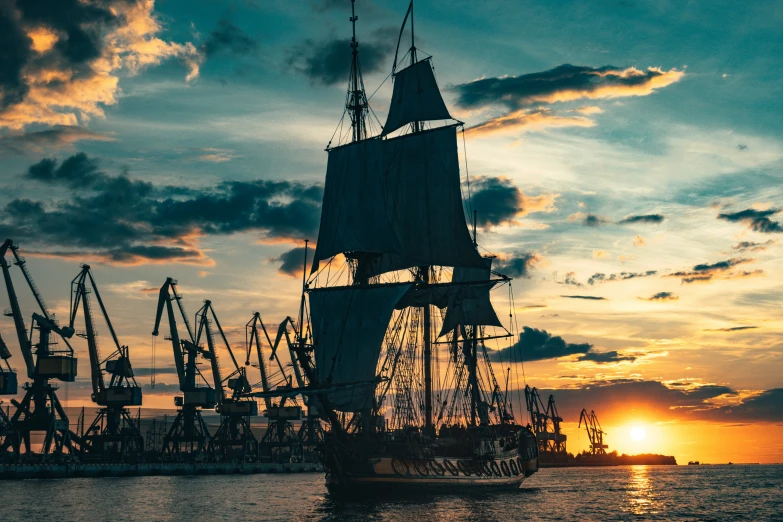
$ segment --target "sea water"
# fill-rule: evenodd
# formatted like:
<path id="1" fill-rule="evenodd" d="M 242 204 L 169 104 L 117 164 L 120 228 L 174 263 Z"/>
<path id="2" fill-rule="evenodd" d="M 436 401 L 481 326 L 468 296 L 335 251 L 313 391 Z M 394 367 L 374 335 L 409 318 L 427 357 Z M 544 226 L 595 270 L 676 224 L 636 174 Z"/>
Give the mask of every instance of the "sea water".
<path id="1" fill-rule="evenodd" d="M 388 495 L 358 499 L 335 498 L 326 492 L 322 474 L 280 474 L 236 476 L 156 477 L 50 480 L 0 481 L 0 520 L 113 521 L 137 520 L 141 521 L 266 520 L 274 521 L 307 520 L 413 521 L 556 520 L 783 520 L 783 465 L 704 465 L 700 466 L 639 466 L 543 469 L 527 480 L 519 490 L 475 495 Z"/>

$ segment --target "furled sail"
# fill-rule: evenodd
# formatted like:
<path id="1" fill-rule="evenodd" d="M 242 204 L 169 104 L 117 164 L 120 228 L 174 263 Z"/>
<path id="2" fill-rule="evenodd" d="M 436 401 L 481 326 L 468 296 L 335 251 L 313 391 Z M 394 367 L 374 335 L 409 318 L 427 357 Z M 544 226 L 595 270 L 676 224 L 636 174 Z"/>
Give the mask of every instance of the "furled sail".
<path id="1" fill-rule="evenodd" d="M 318 239 L 311 271 L 316 272 L 320 261 L 341 253 L 357 251 L 375 253 L 401 252 L 401 249 L 391 226 L 387 209 L 383 176 L 383 141 L 379 139 L 369 139 L 329 150 L 327 169 Z"/>
<path id="2" fill-rule="evenodd" d="M 458 325 L 465 325 L 502 326 L 492 305 L 489 293 L 494 284 L 475 286 L 455 285 L 456 291 L 451 297 L 439 337 L 454 330 Z M 453 283 L 485 281 L 490 281 L 492 259 L 484 258 L 485 268 L 455 268 L 452 279 Z"/>
<path id="3" fill-rule="evenodd" d="M 484 261 L 475 248 L 469 234 L 463 209 L 455 126 L 449 126 L 403 136 L 383 141 L 383 160 L 387 205 L 390 221 L 401 247 L 401 253 L 383 252 L 368 269 L 372 275 L 424 265 L 436 265 L 469 268 L 483 268 Z"/>
<path id="4" fill-rule="evenodd" d="M 406 125 L 416 121 L 427 121 L 452 119 L 444 102 L 435 79 L 429 58 L 418 62 L 396 73 L 392 97 L 387 119 L 382 132 L 384 136 Z"/>
<path id="5" fill-rule="evenodd" d="M 409 289 L 411 284 L 403 283 L 364 287 L 338 287 L 310 290 L 309 297 L 316 366 L 319 386 L 340 385 L 374 380 L 385 333 L 395 306 L 399 300 Z M 340 388 L 327 394 L 331 407 L 337 411 L 356 412 L 371 407 L 376 384 Z"/>

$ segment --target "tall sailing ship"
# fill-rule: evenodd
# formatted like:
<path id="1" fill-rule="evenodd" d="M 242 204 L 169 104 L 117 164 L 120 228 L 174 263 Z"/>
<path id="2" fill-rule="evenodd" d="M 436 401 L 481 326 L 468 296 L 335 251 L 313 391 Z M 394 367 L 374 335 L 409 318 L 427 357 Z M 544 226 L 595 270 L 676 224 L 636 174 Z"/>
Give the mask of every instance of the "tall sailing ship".
<path id="1" fill-rule="evenodd" d="M 352 63 L 345 109 L 350 121 L 347 143 L 327 146 L 328 158 L 320 229 L 310 272 L 304 281 L 299 321 L 288 320 L 282 324 L 276 342 L 286 335 L 300 387 L 287 393 L 303 392 L 310 410 L 319 414 L 329 427 L 320 450 L 329 490 L 354 492 L 368 489 L 515 488 L 538 469 L 538 449 L 533 432 L 515 421 L 511 402 L 496 380 L 484 341 L 512 336 L 503 327 L 490 301 L 490 289 L 509 282 L 509 278 L 491 270 L 492 259 L 479 254 L 474 213 L 472 237 L 464 210 L 457 137 L 464 124 L 452 118 L 438 88 L 430 56 L 426 57 L 415 47 L 413 9 L 411 1 L 400 31 L 392 70 L 393 92 L 385 124 L 375 133 L 361 74 L 356 28 L 357 16 L 352 8 Z M 411 45 L 407 53 L 397 60 L 406 23 L 410 27 Z M 501 329 L 502 336 L 488 335 L 489 328 Z M 289 325 L 296 331 L 293 339 L 287 334 Z"/>

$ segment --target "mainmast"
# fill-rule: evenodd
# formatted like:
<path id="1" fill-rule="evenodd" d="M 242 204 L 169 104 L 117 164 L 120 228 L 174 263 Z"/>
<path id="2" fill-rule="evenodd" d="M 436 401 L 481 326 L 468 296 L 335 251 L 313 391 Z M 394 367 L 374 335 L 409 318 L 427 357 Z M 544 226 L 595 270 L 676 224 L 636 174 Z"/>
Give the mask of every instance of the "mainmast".
<path id="1" fill-rule="evenodd" d="M 425 423 L 425 433 L 434 435 L 433 415 L 432 404 L 432 360 L 431 321 L 431 306 L 427 304 L 423 308 L 423 361 L 424 381 Z M 413 0 L 411 0 L 409 8 L 411 25 L 411 45 L 410 50 L 411 62 L 411 66 L 417 63 L 417 52 L 415 44 L 414 17 Z M 419 278 L 422 284 L 427 285 L 430 281 L 430 265 L 419 266 Z M 412 133 L 419 133 L 423 128 L 423 124 L 419 121 L 412 121 Z"/>
<path id="2" fill-rule="evenodd" d="M 368 109 L 368 103 L 366 98 L 359 60 L 358 46 L 359 46 L 356 36 L 356 22 L 359 18 L 355 14 L 355 0 L 351 0 L 352 6 L 352 15 L 349 20 L 352 22 L 352 37 L 351 41 L 352 57 L 351 74 L 350 72 L 348 94 L 346 102 L 346 108 L 350 114 L 352 130 L 352 141 L 357 142 L 367 137 L 366 122 L 366 116 Z"/>

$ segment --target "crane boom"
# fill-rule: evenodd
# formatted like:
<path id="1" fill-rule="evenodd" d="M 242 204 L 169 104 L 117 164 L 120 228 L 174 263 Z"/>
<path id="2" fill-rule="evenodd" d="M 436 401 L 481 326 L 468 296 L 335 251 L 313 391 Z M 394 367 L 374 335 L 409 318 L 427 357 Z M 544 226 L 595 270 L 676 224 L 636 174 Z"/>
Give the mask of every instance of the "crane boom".
<path id="1" fill-rule="evenodd" d="M 41 311 L 47 319 L 51 319 L 48 309 L 29 271 L 26 266 L 26 262 L 25 258 L 21 257 L 18 252 L 18 246 L 11 242 L 9 247 L 12 252 L 15 259 L 15 263 L 19 266 L 28 285 Z"/>
<path id="2" fill-rule="evenodd" d="M 32 351 L 32 347 L 27 335 L 27 331 L 14 287 L 10 273 L 9 266 L 5 258 L 7 251 L 13 243 L 11 239 L 7 239 L 0 248 L 0 265 L 2 269 L 5 284 L 11 308 L 10 313 L 14 321 L 16 334 L 26 367 L 28 379 L 34 378 L 35 370 L 35 364 Z"/>
<path id="3" fill-rule="evenodd" d="M 82 304 L 84 312 L 85 328 L 86 332 L 85 336 L 87 340 L 91 371 L 91 381 L 93 392 L 93 397 L 97 397 L 106 388 L 101 367 L 101 360 L 98 347 L 97 334 L 95 327 L 91 306 L 85 281 L 89 269 L 89 265 L 82 265 L 83 269 L 71 282 L 71 296 L 70 327 L 73 328 L 80 303 Z"/>
<path id="4" fill-rule="evenodd" d="M 252 319 L 246 325 L 246 329 L 247 355 L 246 364 L 249 364 L 250 354 L 253 347 L 255 347 L 259 363 L 259 368 L 261 376 L 262 388 L 264 392 L 270 391 L 269 387 L 268 378 L 265 361 L 261 349 L 260 338 L 258 328 L 259 322 L 263 326 L 259 312 L 254 312 Z M 271 397 L 264 397 L 265 406 L 268 411 L 272 404 Z M 263 332 L 267 333 L 265 327 Z"/>
<path id="5" fill-rule="evenodd" d="M 154 329 L 152 333 L 153 337 L 159 335 L 159 329 L 164 305 L 166 306 L 173 350 L 178 379 L 181 391 L 185 391 L 186 381 L 184 357 L 177 327 L 176 319 L 171 301 L 173 299 L 178 299 L 176 291 L 173 298 L 171 294 L 172 288 L 177 284 L 176 280 L 168 277 L 160 290 Z M 182 309 L 180 304 L 180 311 Z"/>
<path id="6" fill-rule="evenodd" d="M 208 346 L 207 357 L 210 361 L 214 385 L 216 392 L 218 404 L 222 404 L 225 398 L 223 382 L 219 365 L 218 358 L 211 329 L 208 313 L 211 308 L 211 302 L 205 299 L 203 307 L 196 313 L 198 328 L 196 338 L 196 346 L 200 344 L 202 333 L 206 333 L 207 345 Z"/>

